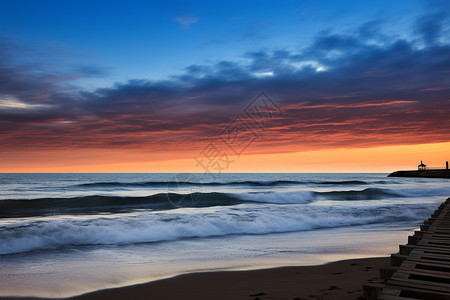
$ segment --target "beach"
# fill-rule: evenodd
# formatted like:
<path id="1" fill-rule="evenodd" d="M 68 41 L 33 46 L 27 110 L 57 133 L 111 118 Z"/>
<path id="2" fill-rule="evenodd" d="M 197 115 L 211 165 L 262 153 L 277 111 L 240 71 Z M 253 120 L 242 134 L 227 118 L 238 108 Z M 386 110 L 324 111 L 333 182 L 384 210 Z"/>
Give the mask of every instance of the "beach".
<path id="1" fill-rule="evenodd" d="M 133 294 L 160 299 L 314 299 L 356 299 L 361 296 L 362 284 L 378 275 L 378 266 L 384 259 L 370 260 L 397 252 L 399 247 L 438 206 L 450 191 L 446 179 L 397 178 L 379 174 L 224 174 L 217 181 L 208 181 L 206 175 L 196 174 L 179 181 L 174 174 L 151 173 L 145 174 L 1 174 L 0 263 L 0 297 L 38 297 L 45 298 L 94 297 L 113 297 L 134 298 Z M 347 260 L 362 259 L 354 265 Z"/>
<path id="2" fill-rule="evenodd" d="M 362 299 L 362 287 L 365 282 L 378 277 L 380 266 L 385 266 L 389 264 L 389 257 L 346 260 L 316 266 L 290 267 L 243 271 L 227 271 L 194 273 L 137 285 L 98 291 L 70 298 L 72 300 L 109 299 L 182 299 L 186 300 L 203 299 L 232 299 L 236 300 L 273 299 L 284 299 L 288 300 L 301 299 Z"/>

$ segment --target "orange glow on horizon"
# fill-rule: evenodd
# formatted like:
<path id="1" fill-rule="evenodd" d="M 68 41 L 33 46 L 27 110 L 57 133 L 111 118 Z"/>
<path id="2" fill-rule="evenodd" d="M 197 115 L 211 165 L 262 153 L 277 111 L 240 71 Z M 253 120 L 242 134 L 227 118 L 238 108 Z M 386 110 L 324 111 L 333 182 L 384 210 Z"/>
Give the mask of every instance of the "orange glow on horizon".
<path id="1" fill-rule="evenodd" d="M 381 172 L 386 173 L 401 169 L 415 169 L 421 159 L 429 166 L 445 167 L 445 161 L 450 160 L 450 142 L 441 143 L 372 147 L 368 148 L 332 149 L 285 153 L 253 154 L 229 157 L 233 161 L 225 172 L 229 173 L 238 172 L 296 173 L 323 172 Z M 203 169 L 197 166 L 194 157 L 198 156 L 198 152 L 184 152 L 154 153 L 130 149 L 111 150 L 101 149 L 85 149 L 81 150 L 52 150 L 3 152 L 0 164 L 0 172 L 25 173 L 41 172 L 70 173 L 112 173 L 121 172 L 154 173 L 178 173 L 182 172 L 203 173 Z"/>

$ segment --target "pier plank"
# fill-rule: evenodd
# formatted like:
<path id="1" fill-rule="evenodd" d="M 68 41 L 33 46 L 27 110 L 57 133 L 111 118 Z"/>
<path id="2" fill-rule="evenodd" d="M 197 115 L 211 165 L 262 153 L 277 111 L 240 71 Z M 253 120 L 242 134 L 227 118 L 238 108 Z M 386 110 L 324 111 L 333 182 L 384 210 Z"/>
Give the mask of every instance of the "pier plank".
<path id="1" fill-rule="evenodd" d="M 445 202 L 441 204 L 431 217 L 420 226 L 420 230 L 414 232 L 414 235 L 408 237 L 408 244 L 399 246 L 399 252 L 391 255 L 391 267 L 388 267 L 380 269 L 380 275 L 384 281 L 372 288 L 366 285 L 364 291 L 368 291 L 364 295 L 366 299 L 371 300 L 431 300 L 450 300 L 450 197 Z"/>

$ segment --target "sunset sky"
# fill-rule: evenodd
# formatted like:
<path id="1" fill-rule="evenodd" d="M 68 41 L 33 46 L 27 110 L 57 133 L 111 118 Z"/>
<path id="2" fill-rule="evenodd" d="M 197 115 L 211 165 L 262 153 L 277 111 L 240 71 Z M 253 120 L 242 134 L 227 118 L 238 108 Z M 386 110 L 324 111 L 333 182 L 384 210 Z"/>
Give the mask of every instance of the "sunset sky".
<path id="1" fill-rule="evenodd" d="M 421 160 L 432 166 L 443 166 L 450 156 L 450 6 L 447 1 L 189 1 L 0 0 L 0 172 L 257 172 L 389 172 L 398 169 L 414 169 Z"/>

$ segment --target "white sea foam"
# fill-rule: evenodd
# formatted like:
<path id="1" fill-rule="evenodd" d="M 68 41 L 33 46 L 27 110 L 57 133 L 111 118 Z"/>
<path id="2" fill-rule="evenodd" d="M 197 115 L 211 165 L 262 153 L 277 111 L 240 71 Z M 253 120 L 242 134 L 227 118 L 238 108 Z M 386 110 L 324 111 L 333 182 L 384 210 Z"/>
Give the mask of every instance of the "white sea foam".
<path id="1" fill-rule="evenodd" d="M 435 208 L 431 205 L 427 207 L 410 205 L 395 205 L 383 207 L 366 207 L 362 208 L 348 207 L 310 207 L 303 205 L 275 206 L 267 204 L 253 205 L 249 203 L 230 207 L 178 209 L 171 212 L 159 212 L 135 214 L 125 214 L 106 217 L 70 218 L 63 217 L 11 222 L 3 225 L 0 234 L 0 254 L 16 253 L 34 250 L 87 245 L 127 244 L 173 240 L 198 237 L 223 236 L 233 234 L 261 234 L 307 230 L 396 221 L 401 220 L 420 220 L 427 216 Z"/>

